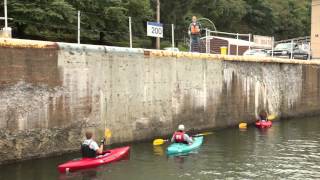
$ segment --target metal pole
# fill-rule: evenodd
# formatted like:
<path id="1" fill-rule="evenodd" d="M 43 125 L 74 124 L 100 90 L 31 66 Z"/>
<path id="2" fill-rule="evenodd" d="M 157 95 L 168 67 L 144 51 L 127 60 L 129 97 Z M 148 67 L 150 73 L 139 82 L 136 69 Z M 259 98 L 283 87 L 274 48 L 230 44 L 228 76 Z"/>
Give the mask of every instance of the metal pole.
<path id="1" fill-rule="evenodd" d="M 4 9 L 5 23 L 5 31 L 9 30 L 8 29 L 8 23 L 7 10 L 7 0 L 4 0 Z"/>
<path id="2" fill-rule="evenodd" d="M 174 50 L 175 46 L 175 44 L 174 37 L 175 39 L 174 34 L 175 30 L 174 27 L 175 29 L 174 24 L 172 24 L 172 47 Z"/>
<path id="3" fill-rule="evenodd" d="M 208 53 L 208 29 L 207 28 L 205 29 L 206 33 L 206 53 Z"/>
<path id="4" fill-rule="evenodd" d="M 251 50 L 251 34 L 249 34 L 249 50 Z"/>
<path id="5" fill-rule="evenodd" d="M 189 52 L 193 51 L 192 50 L 191 47 L 192 49 L 192 39 L 190 34 L 189 39 Z"/>
<path id="6" fill-rule="evenodd" d="M 308 45 L 309 47 L 308 54 L 308 60 L 311 60 L 311 43 L 309 41 Z"/>
<path id="7" fill-rule="evenodd" d="M 160 0 L 157 0 L 157 22 L 160 23 Z M 156 49 L 160 49 L 160 37 L 157 37 L 156 40 Z"/>
<path id="8" fill-rule="evenodd" d="M 236 55 L 238 56 L 238 52 L 239 48 L 238 43 L 239 37 L 239 33 L 237 33 L 237 43 L 236 48 L 237 46 L 236 50 L 237 49 Z"/>
<path id="9" fill-rule="evenodd" d="M 80 11 L 78 11 L 78 39 L 77 37 L 78 41 L 78 44 L 80 44 L 80 20 L 81 22 L 80 17 Z"/>
<path id="10" fill-rule="evenodd" d="M 130 16 L 129 19 L 129 32 L 130 44 L 130 48 L 134 47 L 132 45 L 132 25 L 131 27 L 132 21 Z"/>
<path id="11" fill-rule="evenodd" d="M 208 41 L 208 52 L 210 55 L 211 51 L 211 46 L 210 33 L 211 32 L 209 28 L 208 31 L 208 38 L 209 36 Z"/>
<path id="12" fill-rule="evenodd" d="M 274 37 L 272 37 L 272 49 L 271 51 L 272 55 L 272 59 L 274 56 Z"/>
<path id="13" fill-rule="evenodd" d="M 293 40 L 291 40 L 291 53 L 290 51 L 291 55 L 290 53 L 290 59 L 293 59 Z"/>

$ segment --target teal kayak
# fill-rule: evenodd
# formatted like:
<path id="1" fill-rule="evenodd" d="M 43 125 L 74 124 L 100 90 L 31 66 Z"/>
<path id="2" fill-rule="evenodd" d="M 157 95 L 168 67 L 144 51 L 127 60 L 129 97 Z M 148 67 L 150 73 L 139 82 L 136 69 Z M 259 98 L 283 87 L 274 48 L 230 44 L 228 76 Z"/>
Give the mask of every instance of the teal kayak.
<path id="1" fill-rule="evenodd" d="M 198 148 L 202 145 L 203 141 L 203 136 L 198 136 L 200 137 L 194 137 L 193 139 L 193 143 L 191 145 L 180 143 L 174 143 L 170 145 L 167 149 L 167 155 L 180 154 L 187 153 L 192 151 Z"/>

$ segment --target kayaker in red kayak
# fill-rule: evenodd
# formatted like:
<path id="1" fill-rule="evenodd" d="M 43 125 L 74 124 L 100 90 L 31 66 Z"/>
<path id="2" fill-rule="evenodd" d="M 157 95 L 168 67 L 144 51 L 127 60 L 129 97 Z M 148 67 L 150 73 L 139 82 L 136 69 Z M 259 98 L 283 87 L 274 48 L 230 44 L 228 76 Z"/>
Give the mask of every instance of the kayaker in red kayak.
<path id="1" fill-rule="evenodd" d="M 90 131 L 88 131 L 85 133 L 86 139 L 81 145 L 81 149 L 82 157 L 92 158 L 97 156 L 97 155 L 102 153 L 103 152 L 103 148 L 105 140 L 106 139 L 101 140 L 100 148 L 97 143 L 92 139 L 93 135 L 94 134 Z"/>
<path id="2" fill-rule="evenodd" d="M 268 113 L 264 110 L 260 111 L 260 112 L 257 118 L 258 120 L 263 122 L 264 120 L 265 122 L 268 121 Z"/>
<path id="3" fill-rule="evenodd" d="M 172 143 L 177 143 L 192 144 L 193 142 L 192 138 L 187 134 L 186 134 L 184 130 L 185 130 L 185 129 L 184 125 L 180 124 L 178 127 L 178 131 L 175 132 L 172 137 L 171 140 Z"/>

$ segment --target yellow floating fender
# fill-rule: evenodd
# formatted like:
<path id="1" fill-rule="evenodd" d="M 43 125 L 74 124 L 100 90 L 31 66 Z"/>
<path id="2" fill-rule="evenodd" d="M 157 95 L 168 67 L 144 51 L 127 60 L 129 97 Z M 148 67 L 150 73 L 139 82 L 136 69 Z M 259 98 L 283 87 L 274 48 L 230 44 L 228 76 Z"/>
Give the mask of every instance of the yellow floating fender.
<path id="1" fill-rule="evenodd" d="M 247 127 L 247 123 L 240 123 L 239 126 L 240 129 L 246 129 Z"/>

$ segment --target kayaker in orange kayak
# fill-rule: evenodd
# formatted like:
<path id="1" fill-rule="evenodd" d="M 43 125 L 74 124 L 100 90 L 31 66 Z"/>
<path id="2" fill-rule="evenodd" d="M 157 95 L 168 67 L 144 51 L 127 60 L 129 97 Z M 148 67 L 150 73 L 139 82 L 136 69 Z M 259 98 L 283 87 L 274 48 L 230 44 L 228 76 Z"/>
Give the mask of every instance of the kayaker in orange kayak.
<path id="1" fill-rule="evenodd" d="M 178 131 L 175 132 L 172 137 L 171 140 L 172 143 L 177 143 L 192 144 L 193 142 L 192 138 L 187 134 L 186 134 L 184 130 L 185 130 L 185 129 L 184 125 L 180 124 L 178 127 Z"/>
<path id="2" fill-rule="evenodd" d="M 86 157 L 90 158 L 95 157 L 98 155 L 96 154 L 101 154 L 103 152 L 103 148 L 105 140 L 106 139 L 102 139 L 101 141 L 100 148 L 97 143 L 92 139 L 93 137 L 93 133 L 90 131 L 88 131 L 85 133 L 86 139 L 81 145 L 81 149 L 82 157 Z"/>

